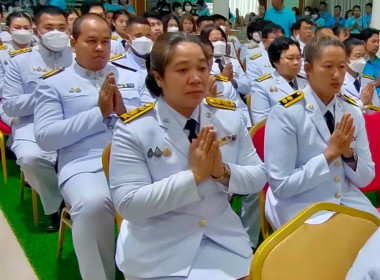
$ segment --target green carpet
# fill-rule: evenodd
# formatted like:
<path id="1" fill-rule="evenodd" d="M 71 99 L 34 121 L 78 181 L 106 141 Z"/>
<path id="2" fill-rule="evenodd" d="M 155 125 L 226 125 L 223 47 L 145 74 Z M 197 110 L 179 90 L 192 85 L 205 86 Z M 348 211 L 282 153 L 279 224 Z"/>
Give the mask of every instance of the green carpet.
<path id="1" fill-rule="evenodd" d="M 13 159 L 7 159 L 8 179 L 8 183 L 4 184 L 2 172 L 0 170 L 0 207 L 9 223 L 39 279 L 44 280 L 52 280 L 56 279 L 63 280 L 72 280 L 81 279 L 78 265 L 72 242 L 71 229 L 66 229 L 64 244 L 61 260 L 57 260 L 58 233 L 48 234 L 44 232 L 44 216 L 42 208 L 39 200 L 39 223 L 36 227 L 33 222 L 33 214 L 30 188 L 25 188 L 24 200 L 20 203 L 20 173 L 19 168 Z M 118 272 L 116 279 L 123 279 L 122 273 Z M 18 279 L 16 274 L 13 279 Z"/>

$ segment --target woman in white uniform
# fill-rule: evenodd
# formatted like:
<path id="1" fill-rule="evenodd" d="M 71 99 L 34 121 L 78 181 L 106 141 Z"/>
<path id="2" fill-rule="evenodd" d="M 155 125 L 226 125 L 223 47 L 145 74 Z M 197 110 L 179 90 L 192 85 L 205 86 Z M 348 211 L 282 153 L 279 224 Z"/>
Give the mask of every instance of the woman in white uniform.
<path id="1" fill-rule="evenodd" d="M 198 38 L 181 33 L 167 33 L 157 38 L 151 54 L 151 71 L 147 78 L 148 89 L 159 97 L 155 104 L 148 104 L 135 111 L 122 115 L 116 127 L 111 149 L 110 166 L 110 188 L 115 207 L 124 220 L 121 227 L 117 245 L 116 261 L 119 268 L 129 280 L 144 279 L 206 279 L 210 280 L 243 279 L 248 275 L 252 253 L 248 237 L 239 218 L 232 210 L 228 202 L 231 194 L 248 194 L 260 192 L 267 179 L 265 169 L 256 152 L 240 114 L 232 109 L 233 105 L 216 98 L 204 99 L 208 92 L 209 73 L 207 65 L 206 53 Z"/>

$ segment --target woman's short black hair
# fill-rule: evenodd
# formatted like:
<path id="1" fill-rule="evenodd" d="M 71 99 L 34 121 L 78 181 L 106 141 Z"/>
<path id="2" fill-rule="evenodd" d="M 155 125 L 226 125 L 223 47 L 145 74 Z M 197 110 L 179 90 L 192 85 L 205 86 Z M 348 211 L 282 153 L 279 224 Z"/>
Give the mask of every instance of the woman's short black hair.
<path id="1" fill-rule="evenodd" d="M 298 42 L 290 38 L 285 37 L 282 37 L 275 39 L 270 45 L 268 49 L 268 54 L 271 64 L 275 69 L 275 63 L 276 63 L 280 60 L 282 52 L 289 49 L 291 45 L 296 45 L 300 52 L 301 55 L 301 52 L 300 47 Z"/>
<path id="2" fill-rule="evenodd" d="M 379 30 L 372 28 L 365 28 L 367 29 L 363 29 L 360 34 L 361 39 L 366 43 L 368 40 L 369 39 L 375 34 L 375 35 L 379 35 Z"/>
<path id="3" fill-rule="evenodd" d="M 157 72 L 161 77 L 165 77 L 165 71 L 167 66 L 171 61 L 174 49 L 178 45 L 185 42 L 191 42 L 199 45 L 203 52 L 206 58 L 206 52 L 200 40 L 199 36 L 195 35 L 189 35 L 183 32 L 168 32 L 170 33 L 165 33 L 158 37 L 154 44 L 153 48 L 150 55 L 150 70 L 146 78 L 146 84 L 147 88 L 150 92 L 156 96 L 159 96 L 163 94 L 161 86 L 159 87 L 153 74 L 153 72 Z"/>
<path id="4" fill-rule="evenodd" d="M 355 46 L 363 46 L 364 44 L 365 43 L 361 40 L 355 37 L 350 37 L 344 41 L 343 42 L 343 43 L 345 47 L 346 52 L 346 56 L 349 57 L 351 55 L 352 51 Z"/>

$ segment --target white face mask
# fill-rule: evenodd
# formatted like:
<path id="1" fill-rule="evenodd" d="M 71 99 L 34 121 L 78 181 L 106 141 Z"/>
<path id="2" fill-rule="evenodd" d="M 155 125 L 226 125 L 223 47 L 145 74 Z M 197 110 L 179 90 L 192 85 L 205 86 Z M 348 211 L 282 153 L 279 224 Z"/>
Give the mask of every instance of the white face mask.
<path id="1" fill-rule="evenodd" d="M 224 26 L 220 26 L 220 28 L 224 31 L 222 32 L 226 33 L 226 27 Z"/>
<path id="2" fill-rule="evenodd" d="M 363 71 L 367 62 L 365 58 L 361 57 L 363 58 L 361 58 L 354 60 L 350 60 L 350 63 L 348 65 L 351 70 L 359 74 L 361 74 Z"/>
<path id="3" fill-rule="evenodd" d="M 177 11 L 178 14 L 181 14 L 182 12 L 182 8 L 178 8 Z"/>
<path id="4" fill-rule="evenodd" d="M 23 30 L 17 30 L 11 31 L 11 36 L 14 41 L 19 44 L 29 44 L 32 40 L 32 34 L 30 30 L 26 30 L 22 29 Z"/>
<path id="5" fill-rule="evenodd" d="M 179 28 L 175 26 L 171 26 L 173 27 L 168 27 L 167 30 L 167 32 L 178 32 L 179 30 Z"/>
<path id="6" fill-rule="evenodd" d="M 141 56 L 144 56 L 150 54 L 151 51 L 153 46 L 153 41 L 147 37 L 145 36 L 140 37 L 135 39 L 132 39 L 132 43 L 131 46 L 136 53 Z"/>
<path id="7" fill-rule="evenodd" d="M 261 41 L 261 37 L 258 32 L 253 32 L 252 34 L 251 32 L 251 36 L 256 42 L 260 42 Z"/>
<path id="8" fill-rule="evenodd" d="M 225 55 L 226 51 L 226 43 L 222 41 L 217 41 L 212 43 L 214 47 L 214 53 L 213 51 L 214 56 L 221 56 Z"/>
<path id="9" fill-rule="evenodd" d="M 69 35 L 64 32 L 59 31 L 57 30 L 53 30 L 41 35 L 42 42 L 45 47 L 52 51 L 57 51 L 55 52 L 61 51 L 68 45 L 69 39 Z"/>
<path id="10" fill-rule="evenodd" d="M 305 14 L 304 12 L 305 16 L 309 16 L 310 14 L 310 12 L 309 11 L 305 11 Z"/>
<path id="11" fill-rule="evenodd" d="M 187 12 L 191 12 L 192 8 L 192 6 L 188 5 L 185 6 L 185 11 Z"/>

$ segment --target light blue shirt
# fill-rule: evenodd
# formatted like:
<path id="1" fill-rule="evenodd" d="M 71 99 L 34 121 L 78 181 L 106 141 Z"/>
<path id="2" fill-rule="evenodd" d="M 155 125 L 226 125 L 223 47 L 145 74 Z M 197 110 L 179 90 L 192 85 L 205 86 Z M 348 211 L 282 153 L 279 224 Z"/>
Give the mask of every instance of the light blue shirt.
<path id="1" fill-rule="evenodd" d="M 280 11 L 279 11 L 274 8 L 269 9 L 265 14 L 264 20 L 269 20 L 279 25 L 284 29 L 286 37 L 290 37 L 290 29 L 292 25 L 292 24 L 296 22 L 296 19 L 294 14 L 289 8 L 285 7 Z"/>
<path id="2" fill-rule="evenodd" d="M 201 9 L 203 10 L 197 11 L 197 15 L 200 17 L 201 16 L 210 16 L 210 12 L 208 7 L 206 6 L 205 6 Z"/>
<path id="3" fill-rule="evenodd" d="M 325 11 L 325 12 L 320 14 L 320 18 L 322 18 L 327 22 L 328 19 L 332 17 L 331 16 L 329 12 Z"/>
<path id="4" fill-rule="evenodd" d="M 356 20 L 354 16 L 348 18 L 346 22 L 345 27 L 350 28 L 354 26 L 355 22 L 357 22 L 359 27 L 363 29 L 367 28 L 367 23 L 366 19 L 362 16 L 358 17 L 360 18 Z M 359 29 L 356 28 L 351 31 L 351 34 L 358 34 L 360 33 Z"/>
<path id="5" fill-rule="evenodd" d="M 66 1 L 64 0 L 49 0 L 47 3 L 47 5 L 50 5 L 58 7 L 62 9 L 63 10 L 65 10 L 67 6 L 66 3 Z"/>
<path id="6" fill-rule="evenodd" d="M 367 22 L 367 26 L 369 27 L 371 22 L 372 16 L 371 12 L 370 14 L 365 14 L 362 16 Z"/>
<path id="7" fill-rule="evenodd" d="M 336 17 L 331 17 L 327 19 L 326 25 L 327 27 L 332 28 L 334 27 L 338 20 Z M 340 17 L 339 21 L 339 25 L 340 27 L 344 27 L 346 22 L 346 19 L 342 17 Z"/>
<path id="8" fill-rule="evenodd" d="M 380 74 L 380 60 L 376 55 L 374 61 L 368 60 L 370 61 L 367 61 L 366 65 L 363 71 L 363 75 L 370 75 L 374 77 L 374 80 L 376 80 Z M 376 91 L 379 95 L 380 91 L 380 87 L 378 87 L 377 86 Z"/>

